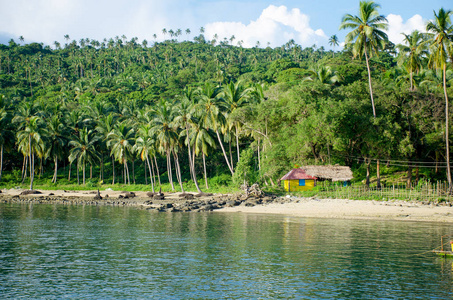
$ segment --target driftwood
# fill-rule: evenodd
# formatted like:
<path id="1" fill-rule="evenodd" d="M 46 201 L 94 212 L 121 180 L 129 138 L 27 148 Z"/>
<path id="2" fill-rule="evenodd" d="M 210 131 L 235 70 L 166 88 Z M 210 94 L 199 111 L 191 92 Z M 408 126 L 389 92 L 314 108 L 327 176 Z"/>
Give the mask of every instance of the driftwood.
<path id="1" fill-rule="evenodd" d="M 264 193 L 261 189 L 257 183 L 253 184 L 252 186 L 248 186 L 248 184 L 246 183 L 242 185 L 241 185 L 240 189 L 245 193 L 246 197 L 252 196 L 257 197 L 261 197 L 265 194 Z"/>

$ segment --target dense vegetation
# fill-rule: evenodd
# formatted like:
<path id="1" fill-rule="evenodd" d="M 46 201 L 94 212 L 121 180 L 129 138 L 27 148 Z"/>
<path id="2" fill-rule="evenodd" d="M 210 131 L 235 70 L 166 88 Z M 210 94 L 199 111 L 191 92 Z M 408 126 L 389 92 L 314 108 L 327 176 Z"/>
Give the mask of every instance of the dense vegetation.
<path id="1" fill-rule="evenodd" d="M 343 19 L 342 28 L 349 30 L 346 48 L 338 53 L 314 46 L 303 49 L 292 40 L 279 48 L 245 48 L 235 45 L 234 36 L 227 40 L 206 40 L 202 30 L 194 41 L 178 41 L 182 30 L 170 31 L 171 39 L 161 42 L 138 42 L 136 38 L 118 37 L 100 42 L 88 39 L 73 41 L 67 36 L 63 47 L 57 42 L 51 47 L 36 43 L 22 45 L 11 40 L 9 45 L 0 45 L 0 141 L 1 151 L 0 184 L 17 184 L 29 177 L 32 189 L 34 176 L 39 175 L 55 184 L 75 182 L 80 184 L 95 183 L 132 183 L 155 184 L 169 182 L 173 189 L 175 177 L 181 190 L 189 181 L 200 190 L 216 183 L 238 185 L 245 180 L 273 186 L 283 174 L 296 165 L 315 164 L 339 164 L 351 166 L 358 181 L 377 171 L 378 185 L 381 172 L 408 171 L 408 180 L 412 180 L 412 169 L 416 169 L 417 178 L 451 180 L 449 170 L 449 149 L 445 137 L 449 133 L 448 96 L 452 94 L 453 72 L 452 68 L 453 42 L 450 12 L 441 9 L 427 28 L 428 34 L 414 32 L 405 36 L 405 45 L 393 45 L 384 34 L 386 19 L 376 13 L 379 7 L 372 2 L 362 2 L 358 16 L 348 15 Z M 329 42 L 336 47 L 339 40 L 333 35 Z M 360 32 L 361 22 L 372 29 Z"/>

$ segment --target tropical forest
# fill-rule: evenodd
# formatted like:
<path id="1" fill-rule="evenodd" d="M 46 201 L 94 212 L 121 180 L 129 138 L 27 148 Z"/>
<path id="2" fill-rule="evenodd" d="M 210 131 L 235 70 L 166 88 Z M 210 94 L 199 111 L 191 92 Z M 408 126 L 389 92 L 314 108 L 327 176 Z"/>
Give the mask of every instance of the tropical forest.
<path id="1" fill-rule="evenodd" d="M 33 43 L 25 44 L 22 37 L 0 46 L 0 187 L 26 186 L 33 190 L 34 185 L 76 189 L 132 186 L 136 189 L 175 191 L 229 191 L 238 189 L 243 182 L 256 183 L 268 190 L 282 190 L 280 178 L 293 168 L 305 165 L 348 165 L 355 174 L 351 184 L 378 187 L 400 183 L 407 184 L 442 181 L 451 189 L 449 138 L 451 129 L 449 99 L 453 94 L 453 40 L 452 11 L 443 9 L 434 12 L 424 31 L 404 32 L 404 43 L 396 45 L 389 41 L 386 32 L 388 21 L 379 12 L 380 6 L 372 2 L 361 2 L 357 14 L 348 14 L 338 21 L 340 31 L 347 34 L 343 42 L 333 33 L 329 40 L 330 50 L 317 46 L 303 47 L 290 40 L 276 49 L 259 43 L 247 49 L 233 36 L 224 39 L 205 36 L 203 28 L 198 29 L 194 40 L 186 40 L 192 29 L 162 29 L 165 40 L 140 41 L 135 37 L 118 36 L 97 41 L 89 38 L 71 40 L 69 33 L 53 44 Z"/>

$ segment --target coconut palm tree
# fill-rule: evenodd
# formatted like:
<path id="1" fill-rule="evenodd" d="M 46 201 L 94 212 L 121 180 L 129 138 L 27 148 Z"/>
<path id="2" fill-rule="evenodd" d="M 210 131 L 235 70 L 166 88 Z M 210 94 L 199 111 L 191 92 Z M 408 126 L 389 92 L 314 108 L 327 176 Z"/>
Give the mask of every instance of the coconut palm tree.
<path id="1" fill-rule="evenodd" d="M 225 118 L 222 112 L 226 109 L 226 105 L 224 100 L 219 97 L 221 90 L 218 88 L 214 87 L 211 83 L 207 82 L 200 90 L 200 100 L 196 107 L 197 115 L 200 119 L 202 126 L 207 129 L 212 129 L 216 133 L 218 141 L 229 169 L 232 175 L 234 174 L 234 170 L 230 163 L 221 139 L 219 131 L 226 122 Z"/>
<path id="2" fill-rule="evenodd" d="M 124 121 L 120 123 L 115 125 L 112 131 L 108 134 L 107 139 L 107 144 L 111 149 L 111 153 L 120 164 L 123 164 L 124 179 L 124 183 L 130 184 L 130 180 L 128 164 L 128 160 L 131 156 L 134 140 L 135 134 L 134 129 L 130 127 L 127 121 Z"/>
<path id="3" fill-rule="evenodd" d="M 30 190 L 34 189 L 33 188 L 34 174 L 34 160 L 35 154 L 41 157 L 44 155 L 44 142 L 43 138 L 45 134 L 45 130 L 44 128 L 42 119 L 38 116 L 31 116 L 26 124 L 22 130 L 18 131 L 17 136 L 17 140 L 18 148 L 23 152 L 24 156 L 28 154 L 30 165 Z"/>
<path id="4" fill-rule="evenodd" d="M 149 159 L 150 155 L 152 158 L 155 154 L 155 142 L 153 138 L 152 139 L 151 127 L 148 123 L 139 127 L 138 132 L 138 136 L 132 149 L 139 156 L 142 161 L 146 161 L 151 179 L 152 191 L 155 192 L 154 183 L 154 173 L 151 168 L 151 164 Z"/>
<path id="5" fill-rule="evenodd" d="M 56 183 L 57 181 L 58 163 L 58 159 L 61 159 L 63 155 L 64 147 L 67 143 L 67 139 L 65 133 L 65 127 L 61 120 L 61 115 L 54 115 L 48 120 L 47 125 L 49 135 L 48 136 L 48 143 L 49 145 L 47 151 L 48 156 L 52 157 L 55 165 L 53 178 L 51 182 Z"/>
<path id="6" fill-rule="evenodd" d="M 353 56 L 361 58 L 364 54 L 368 73 L 369 86 L 373 112 L 373 116 L 376 117 L 376 114 L 371 81 L 371 73 L 369 63 L 369 59 L 374 54 L 378 54 L 378 51 L 384 48 L 388 40 L 388 35 L 383 31 L 388 29 L 388 22 L 384 15 L 379 15 L 377 10 L 381 6 L 373 1 L 361 1 L 359 7 L 359 16 L 348 14 L 343 17 L 340 29 L 353 29 L 346 35 L 345 42 L 347 44 L 352 44 L 352 50 Z"/>
<path id="7" fill-rule="evenodd" d="M 336 72 L 331 70 L 330 66 L 320 66 L 312 68 L 308 71 L 310 72 L 310 76 L 304 78 L 303 81 L 316 81 L 322 84 L 333 84 L 339 81 L 339 77 L 337 76 Z"/>
<path id="8" fill-rule="evenodd" d="M 69 156 L 69 160 L 72 164 L 72 162 L 77 161 L 77 170 L 82 166 L 83 179 L 82 183 L 85 184 L 85 175 L 86 163 L 94 164 L 99 158 L 97 152 L 95 148 L 95 144 L 99 138 L 94 134 L 93 130 L 88 130 L 86 127 L 78 131 L 78 135 L 74 139 L 69 142 L 69 145 L 72 146 Z"/>
<path id="9" fill-rule="evenodd" d="M 333 56 L 334 58 L 335 47 L 338 46 L 339 46 L 339 40 L 337 36 L 338 35 L 332 35 L 329 39 L 329 45 L 333 47 Z"/>
<path id="10" fill-rule="evenodd" d="M 235 83 L 231 82 L 229 84 L 225 85 L 222 91 L 221 95 L 224 99 L 228 114 L 231 115 L 235 110 L 244 106 L 248 103 L 250 93 L 251 89 L 247 88 L 240 82 Z M 240 123 L 236 121 L 230 119 L 231 124 L 235 128 L 235 132 L 237 152 L 238 161 L 240 160 L 239 137 Z M 233 163 L 231 160 L 231 165 L 233 168 Z"/>
<path id="11" fill-rule="evenodd" d="M 110 113 L 106 116 L 101 116 L 96 125 L 95 129 L 100 135 L 100 140 L 102 141 L 103 145 L 101 145 L 101 149 L 102 149 L 107 146 L 107 141 L 109 133 L 113 130 L 114 124 L 116 123 L 117 119 L 117 115 L 113 113 Z M 110 155 L 112 159 L 112 184 L 115 184 L 115 157 L 112 155 Z M 102 156 L 102 151 L 101 154 Z"/>
<path id="12" fill-rule="evenodd" d="M 152 134 L 154 135 L 160 151 L 161 153 L 165 153 L 167 160 L 167 169 L 169 181 L 171 185 L 173 190 L 175 189 L 173 183 L 171 163 L 171 154 L 176 141 L 178 140 L 178 135 L 174 128 L 173 124 L 174 114 L 174 110 L 172 106 L 167 104 L 163 99 L 156 106 L 152 112 L 154 116 L 152 123 Z"/>
<path id="13" fill-rule="evenodd" d="M 431 54 L 429 58 L 429 66 L 438 70 L 442 70 L 443 76 L 443 86 L 445 101 L 445 108 L 446 128 L 445 133 L 447 169 L 447 180 L 449 184 L 449 190 L 452 191 L 452 182 L 450 166 L 449 143 L 449 107 L 446 83 L 446 71 L 448 59 L 453 55 L 453 27 L 451 23 L 451 19 L 452 11 L 441 8 L 438 13 L 434 12 L 434 20 L 429 22 L 426 27 L 427 32 L 431 35 L 429 41 L 431 49 Z"/>
<path id="14" fill-rule="evenodd" d="M 184 91 L 182 99 L 176 107 L 176 116 L 173 123 L 181 128 L 185 131 L 186 143 L 188 150 L 190 172 L 198 192 L 200 193 L 202 192 L 199 186 L 197 181 L 195 169 L 194 162 L 192 155 L 190 136 L 189 131 L 191 124 L 195 122 L 195 119 L 193 115 L 196 102 L 196 90 L 187 87 Z"/>
<path id="15" fill-rule="evenodd" d="M 421 33 L 415 29 L 411 34 L 408 35 L 403 33 L 404 37 L 404 42 L 408 45 L 403 45 L 401 44 L 397 45 L 399 52 L 398 63 L 400 66 L 404 65 L 410 77 L 410 90 L 413 91 L 414 89 L 414 85 L 413 76 L 414 72 L 418 73 L 420 71 L 424 61 L 429 55 L 426 37 L 426 34 Z"/>

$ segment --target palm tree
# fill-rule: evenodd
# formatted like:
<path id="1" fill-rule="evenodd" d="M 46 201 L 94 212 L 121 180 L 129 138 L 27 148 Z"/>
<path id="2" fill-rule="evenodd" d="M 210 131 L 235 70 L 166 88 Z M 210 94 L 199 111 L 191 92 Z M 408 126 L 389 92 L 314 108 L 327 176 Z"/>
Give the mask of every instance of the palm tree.
<path id="1" fill-rule="evenodd" d="M 336 72 L 331 70 L 330 66 L 319 66 L 316 68 L 312 68 L 309 70 L 310 74 L 310 76 L 304 78 L 303 81 L 316 81 L 322 84 L 333 84 L 339 81 L 339 77 L 337 76 Z"/>
<path id="2" fill-rule="evenodd" d="M 45 133 L 42 120 L 39 116 L 31 116 L 28 121 L 24 128 L 17 133 L 17 141 L 18 147 L 23 152 L 24 156 L 28 154 L 30 165 L 30 190 L 34 189 L 33 188 L 34 172 L 34 160 L 35 154 L 42 157 L 44 154 L 44 144 L 43 137 Z"/>
<path id="3" fill-rule="evenodd" d="M 67 141 L 66 141 L 64 124 L 60 121 L 61 115 L 53 115 L 48 121 L 47 125 L 49 136 L 49 146 L 47 150 L 48 155 L 54 159 L 55 168 L 54 169 L 54 174 L 52 180 L 53 184 L 57 182 L 58 160 L 62 158 L 62 154 L 64 150 L 64 147 Z"/>
<path id="4" fill-rule="evenodd" d="M 226 121 L 222 111 L 225 110 L 225 101 L 219 97 L 221 90 L 215 87 L 210 83 L 208 81 L 200 91 L 200 101 L 196 106 L 196 110 L 199 118 L 202 123 L 204 128 L 211 129 L 216 133 L 218 141 L 229 169 L 232 175 L 234 174 L 234 170 L 230 163 L 225 150 L 220 136 L 219 129 L 224 125 Z"/>
<path id="5" fill-rule="evenodd" d="M 176 116 L 174 120 L 174 123 L 184 130 L 185 130 L 186 142 L 188 148 L 188 152 L 190 172 L 198 192 L 200 193 L 202 192 L 199 187 L 196 176 L 194 161 L 192 156 L 191 143 L 190 138 L 189 131 L 191 124 L 195 122 L 193 115 L 195 104 L 195 98 L 196 94 L 194 90 L 190 88 L 186 88 L 184 91 L 182 100 L 178 104 L 176 108 Z"/>
<path id="6" fill-rule="evenodd" d="M 333 47 L 333 56 L 334 58 L 335 46 L 339 46 L 339 40 L 337 36 L 338 35 L 332 35 L 329 39 L 329 45 Z"/>
<path id="7" fill-rule="evenodd" d="M 410 90 L 413 91 L 414 87 L 413 76 L 414 72 L 418 73 L 421 69 L 424 60 L 429 54 L 426 41 L 426 35 L 416 30 L 414 30 L 410 35 L 404 34 L 404 41 L 408 45 L 403 45 L 401 44 L 397 45 L 399 52 L 398 63 L 401 67 L 401 65 L 405 64 L 406 69 L 410 76 Z"/>
<path id="8" fill-rule="evenodd" d="M 244 106 L 248 103 L 249 94 L 251 90 L 247 88 L 240 82 L 234 83 L 230 82 L 229 84 L 224 87 L 221 94 L 224 99 L 227 109 L 229 115 L 231 115 L 235 110 Z M 236 121 L 230 120 L 235 129 L 236 142 L 238 162 L 240 158 L 239 139 L 239 131 L 240 123 Z M 231 160 L 231 166 L 233 166 L 233 162 Z"/>
<path id="9" fill-rule="evenodd" d="M 107 139 L 107 144 L 111 149 L 111 153 L 119 163 L 123 164 L 124 182 L 130 184 L 130 179 L 128 165 L 127 163 L 128 159 L 131 155 L 134 139 L 134 129 L 128 126 L 127 121 L 124 121 L 115 125 L 112 131 L 108 134 Z"/>
<path id="10" fill-rule="evenodd" d="M 155 192 L 154 183 L 154 173 L 151 168 L 151 164 L 149 158 L 151 156 L 155 156 L 155 147 L 154 149 L 155 142 L 152 138 L 151 127 L 148 123 L 139 127 L 138 132 L 138 136 L 132 149 L 133 151 L 137 153 L 142 161 L 146 161 L 148 168 L 151 180 L 152 189 L 153 193 Z"/>
<path id="11" fill-rule="evenodd" d="M 95 130 L 100 134 L 103 144 L 101 145 L 101 149 L 102 149 L 106 146 L 109 133 L 113 130 L 114 125 L 116 122 L 116 114 L 112 113 L 110 113 L 106 116 L 101 116 L 96 125 Z M 114 164 L 115 159 L 113 155 L 110 155 L 112 159 L 112 184 L 115 184 L 115 162 Z M 102 156 L 102 151 L 101 154 Z"/>
<path id="12" fill-rule="evenodd" d="M 352 43 L 352 52 L 354 57 L 360 57 L 365 56 L 368 74 L 369 86 L 373 112 L 373 116 L 376 117 L 375 107 L 371 82 L 371 73 L 369 63 L 369 59 L 373 54 L 377 54 L 379 50 L 384 48 L 388 40 L 388 35 L 383 31 L 388 29 L 388 22 L 384 15 L 379 15 L 377 10 L 381 6 L 372 1 L 361 1 L 359 8 L 359 15 L 355 16 L 348 14 L 343 17 L 340 29 L 351 29 L 353 30 L 346 35 L 345 43 L 347 44 Z"/>
<path id="13" fill-rule="evenodd" d="M 442 70 L 443 76 L 443 85 L 445 101 L 445 116 L 446 128 L 445 133 L 446 149 L 447 171 L 447 178 L 449 185 L 449 191 L 452 192 L 452 183 L 450 166 L 449 143 L 449 108 L 447 91 L 446 86 L 446 75 L 447 61 L 453 54 L 453 44 L 452 46 L 453 38 L 452 36 L 453 32 L 453 27 L 451 24 L 451 19 L 452 11 L 441 8 L 438 13 L 434 12 L 434 21 L 428 22 L 426 29 L 432 39 L 429 40 L 431 48 L 431 54 L 429 60 L 429 66 L 435 69 Z"/>
<path id="14" fill-rule="evenodd" d="M 95 148 L 95 144 L 100 137 L 95 136 L 93 130 L 88 130 L 86 127 L 78 131 L 78 135 L 74 139 L 69 142 L 69 145 L 73 147 L 70 151 L 69 160 L 71 163 L 77 160 L 77 170 L 82 166 L 83 178 L 83 184 L 85 184 L 85 175 L 86 163 L 94 164 L 95 161 L 99 159 L 98 155 Z"/>
<path id="15" fill-rule="evenodd" d="M 153 111 L 154 117 L 152 123 L 152 132 L 156 138 L 156 142 L 158 143 L 160 152 L 166 154 L 167 162 L 167 170 L 169 181 L 171 185 L 173 190 L 175 189 L 173 183 L 171 163 L 171 154 L 173 150 L 174 145 L 178 138 L 178 135 L 174 129 L 173 126 L 174 111 L 172 106 L 167 104 L 163 99 L 158 104 Z"/>

